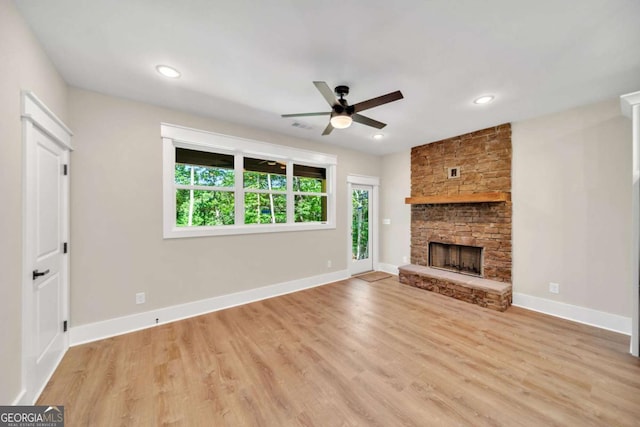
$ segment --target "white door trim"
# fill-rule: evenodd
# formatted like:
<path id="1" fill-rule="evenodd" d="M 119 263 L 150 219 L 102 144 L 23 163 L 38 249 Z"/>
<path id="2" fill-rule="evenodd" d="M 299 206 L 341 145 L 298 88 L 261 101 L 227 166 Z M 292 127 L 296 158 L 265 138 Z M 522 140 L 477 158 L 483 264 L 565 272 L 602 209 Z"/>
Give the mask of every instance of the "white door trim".
<path id="1" fill-rule="evenodd" d="M 632 220 L 630 238 L 631 238 L 630 245 L 631 268 L 630 281 L 630 294 L 632 310 L 632 327 L 630 345 L 630 353 L 636 357 L 640 356 L 640 240 L 640 91 L 621 96 L 621 107 L 623 115 L 632 119 L 632 192 L 631 196 L 632 206 Z"/>
<path id="2" fill-rule="evenodd" d="M 66 158 L 68 164 L 72 133 L 67 126 L 30 91 L 21 91 L 21 110 L 22 127 L 23 161 L 22 191 L 23 195 L 22 210 L 23 214 L 22 235 L 23 242 L 22 253 L 22 344 L 21 353 L 22 367 L 21 371 L 22 389 L 17 403 L 27 405 L 34 404 L 39 395 L 46 384 L 35 384 L 34 373 L 29 371 L 33 358 L 33 341 L 30 335 L 33 330 L 33 318 L 34 312 L 32 291 L 33 283 L 32 271 L 33 267 L 33 249 L 34 231 L 30 225 L 34 223 L 35 213 L 34 205 L 35 196 L 33 193 L 34 169 L 33 165 L 34 157 L 31 147 L 35 146 L 34 141 L 37 131 L 43 132 L 64 150 Z M 62 278 L 62 292 L 63 298 L 62 309 L 65 320 L 69 318 L 69 257 L 65 257 L 60 273 Z M 62 195 L 63 200 L 62 223 L 62 234 L 64 241 L 68 241 L 69 233 L 69 180 L 65 179 L 63 184 Z M 64 335 L 64 352 L 68 348 L 69 344 L 68 334 Z"/>
<path id="3" fill-rule="evenodd" d="M 69 128 L 31 91 L 21 91 L 22 116 L 23 122 L 27 121 L 32 123 L 42 131 L 46 133 L 63 146 L 72 151 L 71 138 L 73 134 Z"/>
<path id="4" fill-rule="evenodd" d="M 348 174 L 347 177 L 347 228 L 349 232 L 347 240 L 347 262 L 348 270 L 350 270 L 352 259 L 351 225 L 352 215 L 352 201 L 351 201 L 353 185 L 367 185 L 373 188 L 370 204 L 370 208 L 372 211 L 372 218 L 370 226 L 370 233 L 371 253 L 373 264 L 373 270 L 379 270 L 379 229 L 378 225 L 379 197 L 379 191 L 380 181 L 379 177 L 352 174 Z"/>

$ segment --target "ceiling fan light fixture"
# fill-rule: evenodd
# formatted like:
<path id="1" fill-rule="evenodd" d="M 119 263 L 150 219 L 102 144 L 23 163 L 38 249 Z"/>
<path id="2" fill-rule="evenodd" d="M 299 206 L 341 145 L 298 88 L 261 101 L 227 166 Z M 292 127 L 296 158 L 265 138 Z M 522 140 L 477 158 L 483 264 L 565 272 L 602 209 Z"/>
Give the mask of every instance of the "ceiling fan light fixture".
<path id="1" fill-rule="evenodd" d="M 346 114 L 340 114 L 338 115 L 333 115 L 330 120 L 332 126 L 337 129 L 342 129 L 347 128 L 351 125 L 353 120 L 352 120 L 351 116 L 350 116 Z"/>

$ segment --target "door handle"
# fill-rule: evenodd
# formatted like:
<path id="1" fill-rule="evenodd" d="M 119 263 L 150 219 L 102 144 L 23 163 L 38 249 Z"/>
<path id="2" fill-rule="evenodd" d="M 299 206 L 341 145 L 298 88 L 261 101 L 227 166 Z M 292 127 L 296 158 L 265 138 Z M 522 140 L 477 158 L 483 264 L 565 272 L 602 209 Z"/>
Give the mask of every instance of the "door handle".
<path id="1" fill-rule="evenodd" d="M 42 272 L 39 272 L 37 269 L 33 271 L 33 280 L 36 280 L 37 278 L 38 277 L 43 276 L 49 273 L 50 271 L 50 269 L 48 269 Z"/>

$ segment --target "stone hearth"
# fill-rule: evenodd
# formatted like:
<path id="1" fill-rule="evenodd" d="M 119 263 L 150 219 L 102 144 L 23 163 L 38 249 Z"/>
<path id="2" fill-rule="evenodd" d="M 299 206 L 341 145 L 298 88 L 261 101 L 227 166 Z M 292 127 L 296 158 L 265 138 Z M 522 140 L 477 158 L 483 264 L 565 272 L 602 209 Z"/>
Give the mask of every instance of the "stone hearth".
<path id="1" fill-rule="evenodd" d="M 510 283 L 500 282 L 421 266 L 411 265 L 399 266 L 399 278 L 401 283 L 434 292 L 498 311 L 504 311 L 512 304 L 512 287 Z"/>

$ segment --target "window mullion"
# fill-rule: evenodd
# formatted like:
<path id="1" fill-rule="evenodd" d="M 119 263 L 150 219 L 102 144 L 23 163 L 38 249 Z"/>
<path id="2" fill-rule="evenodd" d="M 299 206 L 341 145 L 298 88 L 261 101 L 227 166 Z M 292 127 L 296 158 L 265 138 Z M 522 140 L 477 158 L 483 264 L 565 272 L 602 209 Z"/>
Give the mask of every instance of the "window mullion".
<path id="1" fill-rule="evenodd" d="M 322 196 L 327 197 L 328 195 L 328 193 L 324 192 L 306 192 L 296 191 L 298 192 L 294 192 L 294 196 L 298 195 L 301 196 Z"/>
<path id="2" fill-rule="evenodd" d="M 295 201 L 294 197 L 293 188 L 293 162 L 288 160 L 286 171 L 287 195 L 287 201 L 286 205 L 287 211 L 287 223 L 295 223 L 294 212 L 295 214 L 294 205 Z"/>
<path id="3" fill-rule="evenodd" d="M 211 186 L 195 185 L 175 184 L 175 189 L 192 190 L 212 191 L 219 192 L 233 192 L 235 188 L 227 187 L 219 187 Z"/>
<path id="4" fill-rule="evenodd" d="M 245 193 L 269 194 L 278 195 L 286 195 L 286 191 L 278 190 L 269 190 L 250 188 L 246 188 L 244 189 Z"/>
<path id="5" fill-rule="evenodd" d="M 241 154 L 236 154 L 234 158 L 235 184 L 235 195 L 234 199 L 235 203 L 234 207 L 235 209 L 235 224 L 240 225 L 244 224 L 244 182 L 243 178 L 244 164 L 244 156 Z"/>

